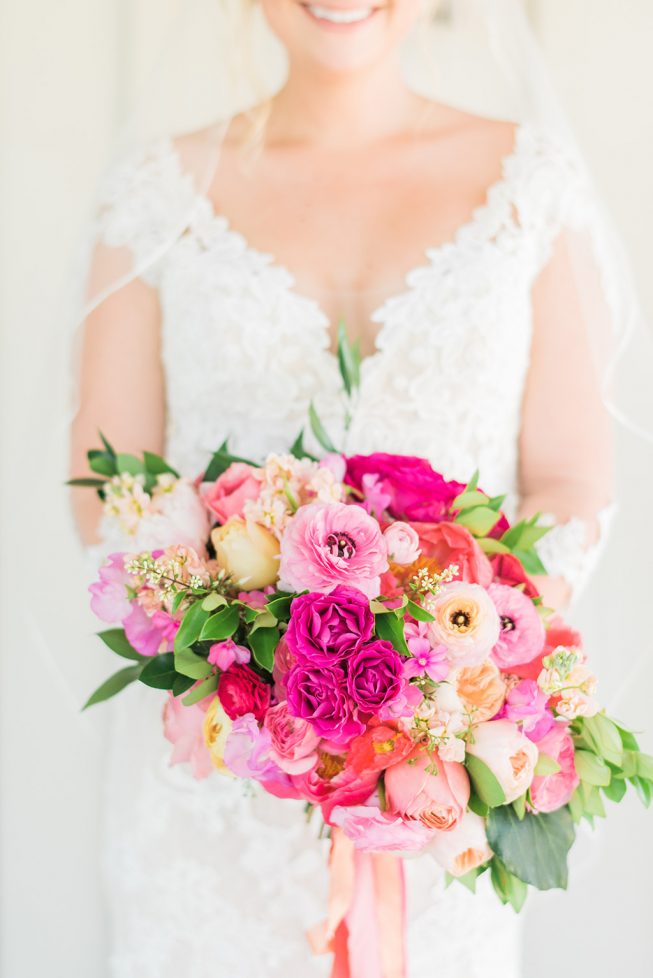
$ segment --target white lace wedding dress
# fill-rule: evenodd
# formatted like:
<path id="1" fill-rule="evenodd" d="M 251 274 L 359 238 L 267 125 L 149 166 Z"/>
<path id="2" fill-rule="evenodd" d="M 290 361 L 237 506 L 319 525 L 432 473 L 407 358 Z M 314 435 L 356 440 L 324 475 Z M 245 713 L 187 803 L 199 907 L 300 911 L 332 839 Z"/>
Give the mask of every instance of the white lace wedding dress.
<path id="1" fill-rule="evenodd" d="M 328 842 L 317 839 L 317 824 L 306 825 L 301 804 L 281 801 L 218 776 L 197 783 L 185 768 L 168 766 L 169 749 L 160 728 L 161 697 L 145 687 L 132 687 L 116 701 L 106 802 L 107 824 L 106 872 L 114 925 L 111 975 L 115 978 L 301 978 L 328 974 L 329 960 L 312 957 L 303 931 L 325 916 Z M 520 406 L 528 366 L 532 324 L 531 289 L 562 226 L 582 220 L 585 197 L 573 165 L 545 136 L 524 127 L 517 130 L 515 147 L 485 202 L 450 244 L 428 251 L 423 265 L 408 275 L 404 290 L 374 313 L 379 327 L 375 353 L 363 362 L 359 404 L 343 447 L 349 452 L 385 451 L 426 456 L 449 477 L 464 481 L 479 467 L 483 487 L 492 493 L 509 492 L 510 509 L 515 505 Z M 248 245 L 183 174 L 173 141 L 163 141 L 113 172 L 106 190 L 99 231 L 106 245 L 132 248 L 137 260 L 167 240 L 180 214 L 190 213 L 186 231 L 142 277 L 159 290 L 162 313 L 162 353 L 168 397 L 168 458 L 189 474 L 197 473 L 225 436 L 235 452 L 258 460 L 270 450 L 286 451 L 302 427 L 311 398 L 336 439 L 343 429 L 337 361 L 329 349 L 329 323 L 316 303 L 296 293 L 290 273 Z M 501 907 L 484 878 L 475 898 L 458 884 L 444 892 L 441 872 L 429 858 L 407 861 L 409 978 L 518 978 L 520 971 L 519 923 L 511 909 Z M 592 559 L 583 546 L 582 526 L 573 522 L 555 529 L 546 540 L 546 560 L 576 584 Z"/>

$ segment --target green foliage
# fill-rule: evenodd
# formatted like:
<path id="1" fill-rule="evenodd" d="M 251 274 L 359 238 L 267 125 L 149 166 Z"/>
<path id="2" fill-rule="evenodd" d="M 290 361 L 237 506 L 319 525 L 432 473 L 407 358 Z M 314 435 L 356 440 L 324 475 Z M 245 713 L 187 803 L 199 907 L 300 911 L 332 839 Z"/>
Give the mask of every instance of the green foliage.
<path id="1" fill-rule="evenodd" d="M 554 812 L 536 814 L 526 813 L 521 820 L 511 806 L 492 808 L 488 818 L 487 827 L 489 844 L 507 870 L 524 883 L 528 883 L 539 889 L 566 888 L 568 880 L 567 856 L 575 837 L 574 825 L 570 811 L 566 806 Z"/>
<path id="2" fill-rule="evenodd" d="M 340 322 L 338 329 L 338 348 L 337 352 L 339 369 L 345 390 L 350 398 L 360 385 L 360 369 L 361 359 L 359 342 L 352 344 L 348 337 L 344 323 Z"/>
<path id="3" fill-rule="evenodd" d="M 98 633 L 99 637 L 109 649 L 119 656 L 136 661 L 141 661 L 145 658 L 131 645 L 126 636 L 124 629 L 120 628 L 114 628 Z"/>
<path id="4" fill-rule="evenodd" d="M 465 764 L 476 795 L 489 809 L 504 805 L 506 801 L 505 794 L 499 782 L 488 766 L 480 759 L 467 751 L 465 759 Z"/>
<path id="5" fill-rule="evenodd" d="M 290 452 L 295 458 L 300 459 L 307 458 L 313 461 L 317 461 L 317 458 L 306 450 L 304 446 L 304 430 L 302 429 L 290 448 Z"/>
<path id="6" fill-rule="evenodd" d="M 142 670 L 139 677 L 141 682 L 153 688 L 166 690 L 172 689 L 177 673 L 175 669 L 173 653 L 164 653 L 151 657 Z"/>
<path id="7" fill-rule="evenodd" d="M 255 464 L 248 459 L 234 455 L 228 451 L 228 444 L 226 440 L 213 455 L 205 472 L 203 477 L 203 481 L 208 482 L 214 481 L 229 468 L 230 465 L 235 462 L 242 462 L 251 465 Z"/>
<path id="8" fill-rule="evenodd" d="M 495 856 L 490 863 L 491 880 L 495 891 L 504 905 L 510 904 L 516 913 L 520 912 L 524 905 L 528 893 L 527 884 L 510 872 L 501 860 Z"/>
<path id="9" fill-rule="evenodd" d="M 231 604 L 223 607 L 218 611 L 205 619 L 201 627 L 198 637 L 203 641 L 210 641 L 215 642 L 222 641 L 232 637 L 237 630 L 240 622 L 240 618 L 238 606 Z"/>
<path id="10" fill-rule="evenodd" d="M 213 673 L 196 686 L 183 698 L 182 703 L 187 706 L 191 706 L 199 702 L 209 695 L 217 690 L 218 686 L 218 674 Z"/>
<path id="11" fill-rule="evenodd" d="M 397 616 L 395 610 L 386 610 L 375 615 L 375 631 L 377 636 L 381 639 L 387 641 L 401 654 L 405 656 L 410 656 L 410 651 L 405 640 L 403 616 Z"/>
<path id="12" fill-rule="evenodd" d="M 428 622 L 435 620 L 433 615 L 427 611 L 421 606 L 415 602 L 409 599 L 406 606 L 406 612 L 417 621 Z"/>
<path id="13" fill-rule="evenodd" d="M 88 699 L 84 705 L 83 710 L 91 706 L 109 699 L 122 691 L 125 687 L 138 679 L 141 673 L 141 664 L 133 666 L 129 666 L 115 673 L 101 684 Z"/>
<path id="14" fill-rule="evenodd" d="M 183 648 L 174 652 L 174 665 L 176 672 L 186 677 L 196 680 L 206 678 L 214 669 L 205 657 L 195 654 L 190 648 Z"/>
<path id="15" fill-rule="evenodd" d="M 534 772 L 536 776 L 547 776 L 555 774 L 561 770 L 560 766 L 553 758 L 546 754 L 540 753 L 538 759 Z"/>
<path id="16" fill-rule="evenodd" d="M 209 612 L 204 609 L 203 602 L 194 602 L 188 609 L 183 616 L 180 627 L 175 637 L 174 646 L 175 652 L 190 646 L 199 639 L 204 626 L 209 619 Z"/>
<path id="17" fill-rule="evenodd" d="M 256 663 L 265 670 L 271 673 L 274 661 L 274 654 L 280 638 L 280 634 L 279 629 L 275 626 L 270 627 L 261 627 L 250 631 L 249 638 L 249 643 Z"/>
<path id="18" fill-rule="evenodd" d="M 317 441 L 326 452 L 331 453 L 335 453 L 338 451 L 323 425 L 312 401 L 309 406 L 309 420 L 312 431 Z"/>

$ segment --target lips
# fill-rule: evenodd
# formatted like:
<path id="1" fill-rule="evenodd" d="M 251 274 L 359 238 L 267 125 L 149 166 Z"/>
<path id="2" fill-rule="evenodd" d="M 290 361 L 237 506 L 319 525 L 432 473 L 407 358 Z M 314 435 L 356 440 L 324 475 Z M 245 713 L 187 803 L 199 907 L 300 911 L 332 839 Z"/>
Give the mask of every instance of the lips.
<path id="1" fill-rule="evenodd" d="M 370 20 L 381 7 L 363 6 L 340 8 L 318 4 L 301 3 L 301 5 L 312 19 L 333 26 L 344 28 L 357 25 Z"/>

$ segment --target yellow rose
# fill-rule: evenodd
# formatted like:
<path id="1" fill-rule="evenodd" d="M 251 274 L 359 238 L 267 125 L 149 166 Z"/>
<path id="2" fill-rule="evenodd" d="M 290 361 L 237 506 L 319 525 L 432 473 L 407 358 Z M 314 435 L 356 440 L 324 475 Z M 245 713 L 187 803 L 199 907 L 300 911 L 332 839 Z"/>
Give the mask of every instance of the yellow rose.
<path id="1" fill-rule="evenodd" d="M 212 763 L 220 773 L 234 778 L 233 774 L 224 763 L 224 750 L 227 738 L 232 730 L 232 722 L 223 709 L 218 697 L 216 696 L 206 712 L 203 724 L 203 731 L 205 743 L 210 752 Z"/>
<path id="2" fill-rule="evenodd" d="M 277 580 L 279 572 L 279 542 L 269 531 L 254 521 L 233 515 L 223 526 L 217 527 L 211 532 L 211 538 L 216 551 L 216 560 L 220 567 L 233 577 L 238 586 L 244 590 L 257 590 L 272 584 Z"/>

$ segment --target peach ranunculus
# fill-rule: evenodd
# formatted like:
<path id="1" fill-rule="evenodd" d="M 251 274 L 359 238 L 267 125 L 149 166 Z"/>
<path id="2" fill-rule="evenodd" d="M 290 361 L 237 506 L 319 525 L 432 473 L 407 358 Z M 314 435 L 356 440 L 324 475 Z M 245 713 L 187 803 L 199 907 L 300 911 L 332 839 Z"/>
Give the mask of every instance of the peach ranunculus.
<path id="1" fill-rule="evenodd" d="M 436 751 L 428 752 L 419 746 L 403 761 L 387 769 L 385 773 L 385 788 L 389 810 L 408 819 L 416 819 L 429 828 L 448 831 L 454 828 L 463 818 L 470 796 L 470 785 L 468 776 L 462 764 L 455 762 L 444 762 Z"/>
<path id="2" fill-rule="evenodd" d="M 220 524 L 224 524 L 231 516 L 242 516 L 244 504 L 248 500 L 257 499 L 261 489 L 261 477 L 260 470 L 244 462 L 234 462 L 212 483 L 204 483 L 201 487 L 201 496 L 206 507 L 216 518 Z"/>
<path id="3" fill-rule="evenodd" d="M 260 589 L 272 584 L 277 580 L 279 572 L 279 542 L 268 530 L 251 520 L 247 520 L 233 515 L 223 526 L 217 527 L 211 532 L 211 539 L 216 551 L 216 558 L 218 565 L 234 578 L 237 585 L 247 591 Z"/>
<path id="4" fill-rule="evenodd" d="M 449 832 L 436 834 L 426 851 L 430 853 L 442 868 L 455 877 L 460 877 L 488 861 L 493 855 L 487 839 L 484 818 L 468 810 L 459 823 Z"/>
<path id="5" fill-rule="evenodd" d="M 210 704 L 204 718 L 203 725 L 204 742 L 209 751 L 212 764 L 219 772 L 229 777 L 235 777 L 226 765 L 224 759 L 225 746 L 233 725 L 231 720 L 225 712 L 217 695 Z"/>
<path id="6" fill-rule="evenodd" d="M 469 583 L 479 584 L 486 587 L 493 581 L 492 565 L 471 533 L 460 524 L 444 522 L 434 524 L 414 522 L 410 524 L 418 536 L 422 552 L 425 557 L 435 559 L 442 570 L 453 564 L 459 566 L 459 578 Z"/>
<path id="7" fill-rule="evenodd" d="M 539 752 L 537 746 L 522 733 L 516 725 L 505 719 L 499 719 L 478 724 L 473 729 L 473 739 L 467 743 L 467 754 L 477 757 L 491 770 L 504 792 L 507 805 L 525 793 L 532 783 Z"/>
<path id="8" fill-rule="evenodd" d="M 428 634 L 434 646 L 445 645 L 453 667 L 478 665 L 486 659 L 499 638 L 500 620 L 494 604 L 485 589 L 479 585 L 455 581 L 443 586 L 437 595 L 427 595 L 423 602 L 425 609 L 435 617 L 428 625 Z"/>
<path id="9" fill-rule="evenodd" d="M 463 667 L 456 675 L 455 680 L 457 693 L 473 723 L 477 723 L 489 720 L 497 714 L 503 705 L 506 697 L 506 685 L 497 666 L 489 659 L 476 666 Z"/>

